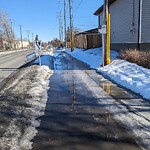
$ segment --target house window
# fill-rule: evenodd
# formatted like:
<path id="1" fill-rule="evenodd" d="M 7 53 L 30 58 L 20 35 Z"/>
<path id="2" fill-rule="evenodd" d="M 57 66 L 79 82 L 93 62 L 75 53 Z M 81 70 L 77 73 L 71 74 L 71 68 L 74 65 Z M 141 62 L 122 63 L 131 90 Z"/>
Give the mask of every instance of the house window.
<path id="1" fill-rule="evenodd" d="M 98 17 L 98 27 L 101 28 L 101 23 L 100 14 Z"/>

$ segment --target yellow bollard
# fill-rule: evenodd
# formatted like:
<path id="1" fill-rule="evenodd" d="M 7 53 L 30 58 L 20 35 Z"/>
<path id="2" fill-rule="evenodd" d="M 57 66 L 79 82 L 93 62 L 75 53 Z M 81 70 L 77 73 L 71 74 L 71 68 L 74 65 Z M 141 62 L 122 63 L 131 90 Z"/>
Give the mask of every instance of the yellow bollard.
<path id="1" fill-rule="evenodd" d="M 107 34 L 106 32 L 107 36 L 105 37 L 107 37 L 106 42 L 106 61 L 107 65 L 110 64 L 111 60 L 110 59 L 110 14 L 107 14 L 107 28 L 106 26 Z"/>
<path id="2" fill-rule="evenodd" d="M 74 32 L 72 32 L 72 37 L 71 41 L 72 39 L 71 44 L 71 51 L 74 51 Z"/>

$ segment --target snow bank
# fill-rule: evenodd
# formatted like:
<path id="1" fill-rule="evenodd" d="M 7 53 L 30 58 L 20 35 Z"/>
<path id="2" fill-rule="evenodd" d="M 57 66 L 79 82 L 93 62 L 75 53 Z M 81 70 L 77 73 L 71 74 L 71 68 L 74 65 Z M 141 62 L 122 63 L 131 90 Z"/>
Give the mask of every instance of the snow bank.
<path id="1" fill-rule="evenodd" d="M 150 70 L 137 65 L 132 63 L 130 63 L 124 60 L 114 60 L 111 64 L 104 67 L 99 68 L 98 71 L 105 75 L 109 77 L 113 80 L 120 85 L 121 85 L 135 92 L 135 93 L 139 93 L 141 95 L 145 98 L 150 100 Z"/>
<path id="2" fill-rule="evenodd" d="M 20 50 L 16 50 L 4 51 L 1 52 L 0 50 L 0 55 L 7 54 L 9 54 L 19 52 L 28 50 L 30 49 L 18 49 Z"/>
<path id="3" fill-rule="evenodd" d="M 71 53 L 71 49 L 68 49 L 66 52 L 72 56 L 88 64 L 88 66 L 89 64 L 91 68 L 96 68 L 100 67 L 100 66 L 102 63 L 102 49 L 100 48 L 89 49 L 85 51 L 86 50 L 80 49 L 74 48 L 76 49 L 72 52 Z M 115 51 L 111 51 L 111 58 L 112 60 L 116 58 L 118 55 L 119 54 Z"/>
<path id="4" fill-rule="evenodd" d="M 94 48 L 96 49 L 91 49 L 86 51 L 79 49 L 75 49 L 72 53 L 70 49 L 69 48 L 66 52 L 73 56 L 74 57 L 90 65 L 91 68 L 95 68 L 96 69 L 103 74 L 107 76 L 118 84 L 131 90 L 139 94 L 144 98 L 146 99 L 150 99 L 150 70 L 129 62 L 122 60 L 115 60 L 113 59 L 116 59 L 118 55 L 118 53 L 114 51 L 111 50 L 111 60 L 113 60 L 114 60 L 113 62 L 109 65 L 103 68 L 99 66 L 102 64 L 102 49 L 100 48 Z"/>
<path id="5" fill-rule="evenodd" d="M 49 78 L 53 73 L 52 69 L 51 71 L 48 66 L 32 66 L 19 70 L 11 80 L 7 82 L 3 90 L 1 92 L 0 90 L 0 95 L 3 99 L 1 100 L 0 107 L 1 122 L 7 121 L 7 123 L 1 123 L 1 127 L 5 132 L 1 135 L 0 140 L 0 149 L 3 150 L 9 149 L 12 150 L 27 150 L 32 149 L 32 143 L 31 141 L 33 138 L 37 133 L 36 126 L 37 128 L 40 124 L 40 120 L 38 118 L 43 115 L 44 115 L 45 108 L 47 100 L 47 91 L 49 88 Z M 9 116 L 8 118 L 8 114 L 10 114 Z"/>

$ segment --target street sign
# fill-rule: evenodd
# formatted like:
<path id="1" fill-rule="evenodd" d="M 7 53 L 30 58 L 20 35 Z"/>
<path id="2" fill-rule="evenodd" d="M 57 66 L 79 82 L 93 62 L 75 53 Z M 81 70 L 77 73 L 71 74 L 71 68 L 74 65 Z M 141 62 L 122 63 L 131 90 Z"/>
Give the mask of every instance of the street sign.
<path id="1" fill-rule="evenodd" d="M 98 32 L 101 34 L 106 34 L 106 25 L 102 25 L 102 28 L 98 29 Z"/>
<path id="2" fill-rule="evenodd" d="M 41 41 L 37 40 L 35 42 L 35 51 L 37 55 L 38 53 L 38 56 L 41 52 Z"/>
<path id="3" fill-rule="evenodd" d="M 41 57 L 40 57 L 42 49 L 41 48 L 41 42 L 42 41 L 38 40 L 38 36 L 36 36 L 35 41 L 35 52 L 37 56 L 38 54 L 39 60 L 39 64 L 41 67 Z"/>

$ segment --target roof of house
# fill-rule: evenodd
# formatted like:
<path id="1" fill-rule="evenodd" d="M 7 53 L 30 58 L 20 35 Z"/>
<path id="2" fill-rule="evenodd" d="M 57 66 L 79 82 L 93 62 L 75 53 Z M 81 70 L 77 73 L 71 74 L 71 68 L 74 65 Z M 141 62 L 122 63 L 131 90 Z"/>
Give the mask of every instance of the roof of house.
<path id="1" fill-rule="evenodd" d="M 81 34 L 83 35 L 84 33 L 84 35 L 93 34 L 98 34 L 98 28 L 96 28 L 82 32 L 79 33 L 74 36 L 82 35 Z"/>
<path id="2" fill-rule="evenodd" d="M 99 15 L 103 10 L 103 4 L 101 7 L 97 9 L 94 13 L 94 15 Z M 108 4 L 109 2 L 109 6 L 110 5 L 116 1 L 117 0 L 109 0 Z"/>

